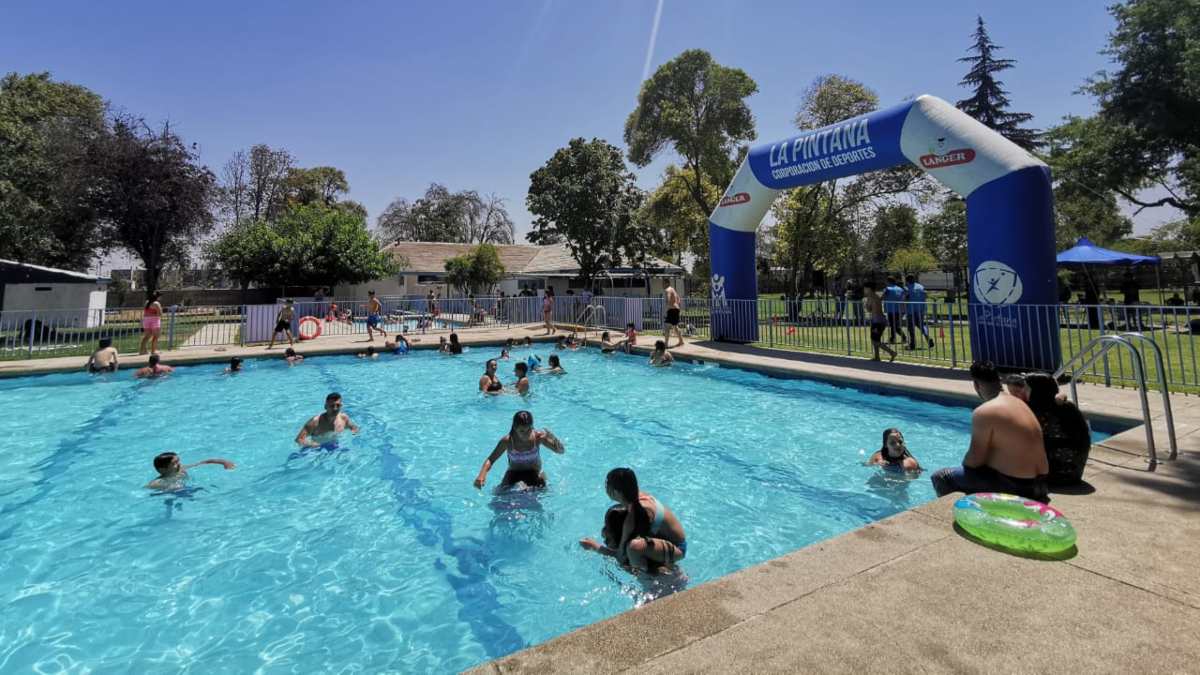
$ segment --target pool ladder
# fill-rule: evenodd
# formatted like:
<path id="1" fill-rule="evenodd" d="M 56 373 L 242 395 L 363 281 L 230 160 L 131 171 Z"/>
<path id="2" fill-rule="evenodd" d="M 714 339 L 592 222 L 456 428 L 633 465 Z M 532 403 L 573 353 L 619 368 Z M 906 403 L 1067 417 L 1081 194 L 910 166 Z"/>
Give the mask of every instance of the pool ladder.
<path id="1" fill-rule="evenodd" d="M 575 323 L 579 324 L 578 319 L 583 318 L 583 331 L 585 338 L 589 331 L 589 326 L 594 327 L 607 328 L 607 318 L 605 306 L 598 304 L 587 305 Z M 601 321 L 597 322 L 597 316 L 603 317 Z"/>
<path id="2" fill-rule="evenodd" d="M 1177 460 L 1177 441 L 1167 383 L 1162 350 L 1153 340 L 1139 332 L 1127 332 L 1116 335 L 1103 335 L 1092 340 L 1071 359 L 1053 374 L 1056 380 L 1065 375 L 1070 376 L 1070 388 L 1072 401 L 1078 405 L 1077 378 L 1110 350 L 1118 346 L 1126 348 L 1130 354 L 1140 399 L 1149 455 L 1149 471 L 1155 471 L 1158 461 L 1148 400 L 1146 371 L 1144 359 L 1134 342 L 1141 342 L 1150 346 L 1155 359 L 1162 399 L 1170 449 L 1168 460 Z"/>

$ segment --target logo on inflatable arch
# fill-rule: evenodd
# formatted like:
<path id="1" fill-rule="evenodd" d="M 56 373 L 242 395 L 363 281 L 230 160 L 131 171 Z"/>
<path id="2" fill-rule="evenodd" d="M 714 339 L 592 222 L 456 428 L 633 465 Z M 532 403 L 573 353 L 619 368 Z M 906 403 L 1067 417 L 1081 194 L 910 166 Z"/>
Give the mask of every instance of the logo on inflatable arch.
<path id="1" fill-rule="evenodd" d="M 991 305 L 1006 305 L 1016 303 L 1023 294 L 1023 284 L 1017 272 L 1011 267 L 1004 263 L 992 260 L 982 262 L 978 265 L 973 276 L 974 295 L 979 302 Z"/>
<path id="2" fill-rule="evenodd" d="M 737 205 L 747 203 L 751 201 L 751 197 L 749 193 L 745 192 L 740 192 L 735 194 L 727 196 L 721 199 L 718 207 L 723 207 Z"/>
<path id="3" fill-rule="evenodd" d="M 936 169 L 968 163 L 974 160 L 976 154 L 974 150 L 969 148 L 952 150 L 941 154 L 930 154 L 924 155 L 919 158 L 922 166 L 926 169 Z"/>
<path id="4" fill-rule="evenodd" d="M 728 304 L 725 291 L 725 276 L 713 273 L 711 280 L 712 287 L 711 296 L 714 305 L 717 309 L 724 310 L 728 310 Z"/>

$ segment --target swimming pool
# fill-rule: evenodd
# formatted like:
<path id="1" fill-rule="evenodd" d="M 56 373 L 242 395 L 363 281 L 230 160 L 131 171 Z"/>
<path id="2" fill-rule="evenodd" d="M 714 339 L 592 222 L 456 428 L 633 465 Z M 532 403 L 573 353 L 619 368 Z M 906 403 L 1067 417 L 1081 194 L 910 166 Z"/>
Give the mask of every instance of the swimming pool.
<path id="1" fill-rule="evenodd" d="M 248 361 L 243 375 L 223 376 L 219 365 L 191 367 L 161 381 L 134 382 L 128 372 L 95 378 L 71 374 L 0 381 L 1 431 L 13 441 L 0 464 L 0 671 L 79 669 L 155 671 L 193 666 L 209 672 L 267 669 L 455 672 L 628 609 L 646 598 L 713 579 L 933 499 L 927 475 L 909 482 L 860 464 L 878 445 L 883 427 L 900 426 L 917 458 L 929 469 L 959 462 L 969 439 L 969 409 L 704 365 L 649 370 L 642 358 L 585 351 L 562 353 L 567 376 L 534 376 L 532 396 L 483 398 L 474 391 L 484 361 L 499 348 L 476 348 L 457 358 L 422 352 L 370 362 L 347 357 L 315 358 L 290 370 L 280 361 Z M 598 535 L 605 507 L 604 476 L 614 466 L 633 466 L 643 485 L 677 512 L 687 530 L 689 554 L 682 566 L 688 580 L 670 579 L 645 587 L 607 559 L 579 549 L 578 538 Z M 482 493 L 470 484 L 484 458 L 523 407 L 566 441 L 566 455 L 543 454 L 550 487 L 539 495 L 492 495 L 505 467 L 502 459 Z M 332 389 L 344 394 L 346 412 L 364 429 L 338 452 L 297 455 L 292 439 Z M 142 487 L 154 474 L 150 459 L 165 450 L 179 451 L 186 463 L 219 456 L 239 463 L 235 472 L 211 466 L 194 468 L 191 492 L 175 496 L 152 495 Z M 510 382 L 513 361 L 500 369 Z"/>

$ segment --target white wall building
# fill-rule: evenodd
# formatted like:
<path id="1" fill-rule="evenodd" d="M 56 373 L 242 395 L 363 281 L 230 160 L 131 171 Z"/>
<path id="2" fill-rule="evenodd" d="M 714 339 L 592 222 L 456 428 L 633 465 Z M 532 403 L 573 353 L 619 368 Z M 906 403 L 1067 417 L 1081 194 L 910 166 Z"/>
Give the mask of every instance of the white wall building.
<path id="1" fill-rule="evenodd" d="M 4 312 L 37 312 L 40 316 L 32 317 L 56 326 L 95 327 L 103 324 L 109 279 L 88 274 L 0 259 L 0 309 Z"/>

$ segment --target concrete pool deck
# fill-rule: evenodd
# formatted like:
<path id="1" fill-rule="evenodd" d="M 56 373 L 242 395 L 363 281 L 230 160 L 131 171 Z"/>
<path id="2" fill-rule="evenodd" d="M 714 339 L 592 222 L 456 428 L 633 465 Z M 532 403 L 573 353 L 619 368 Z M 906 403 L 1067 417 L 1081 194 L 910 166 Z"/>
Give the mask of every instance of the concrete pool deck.
<path id="1" fill-rule="evenodd" d="M 1080 535 L 1077 553 L 1065 560 L 1034 560 L 992 550 L 968 539 L 954 528 L 950 496 L 848 533 L 740 571 L 478 667 L 475 672 L 792 672 L 992 672 L 997 671 L 1200 672 L 1200 645 L 1192 637 L 1200 621 L 1200 577 L 1192 572 L 1200 550 L 1200 398 L 1173 396 L 1180 457 L 1147 472 L 1145 431 L 1133 428 L 1092 447 L 1083 489 L 1053 493 L 1053 504 L 1069 516 Z M 974 402 L 973 388 L 962 371 L 705 343 L 692 343 L 671 352 L 681 358 L 763 371 L 783 377 L 812 377 L 849 384 Z M 1136 392 L 1080 384 L 1080 404 L 1089 415 L 1140 424 L 1140 405 Z M 165 353 L 163 362 L 176 365 L 226 360 L 232 356 L 281 358 L 284 347 L 189 348 Z M 0 376 L 80 370 L 85 357 L 0 363 Z M 464 344 L 495 344 L 507 338 L 539 337 L 540 326 L 524 326 L 460 332 Z M 363 335 L 323 338 L 297 348 L 305 356 L 361 351 L 367 344 Z M 1160 459 L 1168 456 L 1161 404 L 1150 398 Z M 146 357 L 125 357 L 124 367 L 142 366 Z M 437 343 L 437 334 L 429 334 L 418 347 Z"/>

